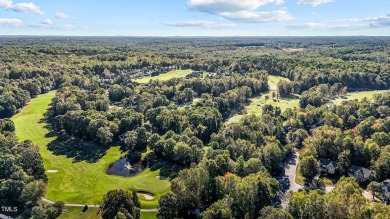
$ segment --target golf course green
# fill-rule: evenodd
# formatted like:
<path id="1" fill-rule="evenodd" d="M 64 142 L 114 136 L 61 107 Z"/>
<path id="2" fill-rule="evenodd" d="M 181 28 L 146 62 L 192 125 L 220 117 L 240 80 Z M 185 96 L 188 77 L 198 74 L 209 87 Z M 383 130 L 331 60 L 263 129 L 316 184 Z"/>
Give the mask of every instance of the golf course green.
<path id="1" fill-rule="evenodd" d="M 118 160 L 123 154 L 119 146 L 112 147 L 106 151 L 104 156 L 95 162 L 77 161 L 73 158 L 65 155 L 54 155 L 47 147 L 52 141 L 56 140 L 57 136 L 53 136 L 47 128 L 44 120 L 44 115 L 50 106 L 51 101 L 55 94 L 55 90 L 54 91 L 41 95 L 34 99 L 19 113 L 11 118 L 15 124 L 17 137 L 22 141 L 27 139 L 32 141 L 40 147 L 40 153 L 43 159 L 48 181 L 45 198 L 54 201 L 62 201 L 68 204 L 101 204 L 103 197 L 109 190 L 118 189 L 142 191 L 154 194 L 154 198 L 151 200 L 141 199 L 142 208 L 156 208 L 160 196 L 170 191 L 170 182 L 167 180 L 162 180 L 158 179 L 159 171 L 152 171 L 148 169 L 138 175 L 131 177 L 123 177 L 106 174 L 106 170 L 110 164 Z M 65 145 L 71 147 L 74 145 Z"/>

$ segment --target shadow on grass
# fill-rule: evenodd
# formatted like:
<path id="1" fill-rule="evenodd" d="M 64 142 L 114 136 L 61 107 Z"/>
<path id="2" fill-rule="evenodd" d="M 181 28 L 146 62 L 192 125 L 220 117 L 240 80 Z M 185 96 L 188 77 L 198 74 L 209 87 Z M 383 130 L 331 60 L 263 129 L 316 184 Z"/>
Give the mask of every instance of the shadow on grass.
<path id="1" fill-rule="evenodd" d="M 149 162 L 149 167 L 151 171 L 161 170 L 160 171 L 160 176 L 166 178 L 171 178 L 171 179 L 177 176 L 178 172 L 183 169 L 187 167 L 183 166 L 182 166 L 170 161 L 155 155 L 154 153 L 150 153 L 146 158 L 145 156 L 144 162 Z"/>
<path id="2" fill-rule="evenodd" d="M 44 128 L 51 131 L 45 135 L 45 138 L 56 138 L 47 145 L 48 150 L 52 152 L 55 155 L 65 155 L 69 158 L 73 158 L 73 162 L 78 162 L 85 161 L 89 163 L 93 163 L 98 161 L 105 155 L 107 150 L 108 150 L 109 146 L 103 146 L 77 138 L 68 135 L 64 133 L 56 133 L 51 125 L 53 121 L 52 118 L 52 108 L 49 108 L 44 117 L 38 122 L 45 124 Z"/>
<path id="3" fill-rule="evenodd" d="M 65 135 L 61 135 L 47 145 L 48 150 L 52 151 L 54 155 L 66 155 L 66 157 L 74 159 L 74 162 L 78 162 L 85 161 L 91 163 L 96 162 L 100 159 L 105 155 L 108 148 L 88 142 L 84 142 L 80 139 L 72 137 Z"/>

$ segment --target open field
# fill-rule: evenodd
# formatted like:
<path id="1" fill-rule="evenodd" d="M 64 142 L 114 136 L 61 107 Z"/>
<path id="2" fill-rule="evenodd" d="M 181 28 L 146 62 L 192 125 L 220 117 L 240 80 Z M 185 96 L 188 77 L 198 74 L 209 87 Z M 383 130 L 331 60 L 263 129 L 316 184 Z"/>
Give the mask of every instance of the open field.
<path id="1" fill-rule="evenodd" d="M 164 74 L 161 74 L 157 76 L 151 77 L 146 77 L 134 80 L 136 81 L 136 82 L 144 84 L 148 83 L 151 80 L 149 79 L 157 80 L 166 81 L 173 78 L 177 78 L 184 77 L 188 75 L 194 71 L 191 70 L 175 70 L 168 72 Z"/>
<path id="2" fill-rule="evenodd" d="M 278 76 L 269 76 L 268 81 L 270 87 L 270 91 L 269 92 L 264 94 L 259 97 L 251 98 L 251 102 L 250 105 L 246 106 L 247 115 L 251 115 L 253 114 L 258 116 L 262 114 L 262 105 L 267 104 L 280 107 L 283 111 L 288 108 L 292 108 L 300 106 L 299 105 L 299 100 L 298 98 L 294 99 L 285 99 L 281 98 L 278 100 L 274 101 L 272 98 L 272 93 L 277 91 L 277 83 L 282 80 L 286 80 L 288 81 L 289 79 Z M 242 115 L 236 115 L 234 116 L 228 120 L 226 124 L 230 124 L 236 122 L 237 122 L 244 116 Z M 265 96 L 268 96 L 269 98 L 270 99 L 266 100 Z"/>
<path id="3" fill-rule="evenodd" d="M 33 99 L 21 112 L 12 118 L 15 124 L 17 137 L 21 140 L 31 139 L 35 144 L 40 145 L 40 152 L 43 158 L 45 170 L 58 170 L 56 171 L 46 172 L 49 180 L 47 187 L 46 198 L 55 201 L 62 201 L 66 203 L 89 204 L 101 204 L 103 195 L 110 190 L 115 189 L 119 189 L 143 191 L 153 193 L 156 197 L 152 200 L 141 199 L 142 208 L 154 208 L 157 206 L 159 197 L 170 190 L 170 181 L 157 179 L 156 176 L 159 175 L 159 171 L 151 171 L 148 169 L 136 176 L 130 178 L 108 175 L 105 172 L 109 165 L 117 160 L 123 155 L 118 146 L 109 148 L 102 157 L 97 162 L 77 161 L 73 158 L 62 155 L 55 155 L 46 147 L 58 137 L 49 135 L 49 130 L 45 127 L 47 123 L 40 121 L 44 118 L 44 114 L 49 107 L 51 100 L 54 97 L 55 91 L 41 95 L 37 98 Z M 69 148 L 73 145 L 65 145 Z"/>

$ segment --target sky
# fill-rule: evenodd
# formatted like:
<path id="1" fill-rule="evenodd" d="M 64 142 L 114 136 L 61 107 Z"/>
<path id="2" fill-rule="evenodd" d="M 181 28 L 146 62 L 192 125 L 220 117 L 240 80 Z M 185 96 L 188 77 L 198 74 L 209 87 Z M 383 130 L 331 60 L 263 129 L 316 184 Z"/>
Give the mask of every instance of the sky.
<path id="1" fill-rule="evenodd" d="M 84 36 L 349 36 L 353 35 L 390 36 L 390 0 L 103 0 L 0 0 L 0 35 L 49 35 Z"/>

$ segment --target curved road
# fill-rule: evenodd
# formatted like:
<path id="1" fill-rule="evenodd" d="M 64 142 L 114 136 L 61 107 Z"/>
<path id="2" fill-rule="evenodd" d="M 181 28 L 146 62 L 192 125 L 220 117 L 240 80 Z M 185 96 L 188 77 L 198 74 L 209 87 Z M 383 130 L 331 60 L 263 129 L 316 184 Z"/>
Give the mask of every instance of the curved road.
<path id="1" fill-rule="evenodd" d="M 65 204 L 66 207 L 84 207 L 86 204 Z M 155 212 L 159 210 L 156 208 L 152 209 L 140 209 L 141 212 Z M 43 197 L 41 197 L 41 200 L 47 203 L 52 204 L 56 202 L 47 199 Z M 100 205 L 94 205 L 96 204 L 92 205 L 88 204 L 87 203 L 88 208 L 99 208 Z"/>

